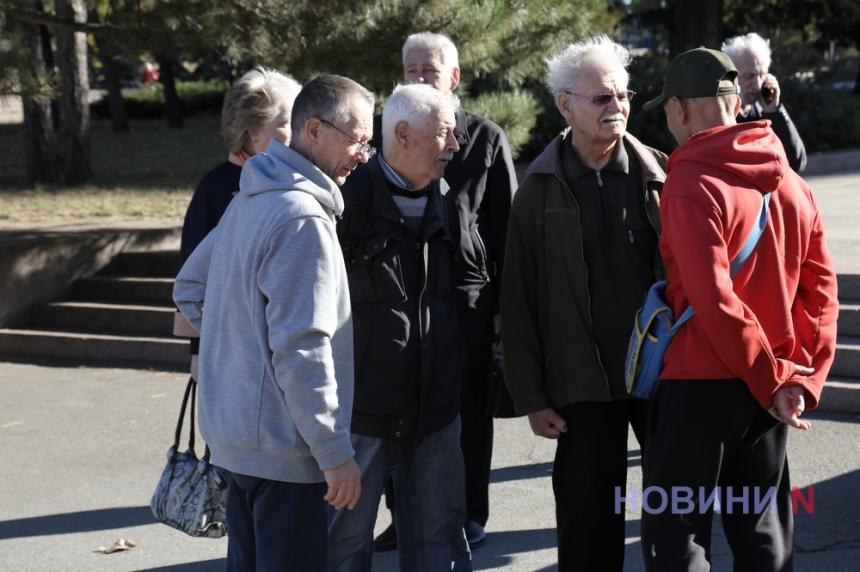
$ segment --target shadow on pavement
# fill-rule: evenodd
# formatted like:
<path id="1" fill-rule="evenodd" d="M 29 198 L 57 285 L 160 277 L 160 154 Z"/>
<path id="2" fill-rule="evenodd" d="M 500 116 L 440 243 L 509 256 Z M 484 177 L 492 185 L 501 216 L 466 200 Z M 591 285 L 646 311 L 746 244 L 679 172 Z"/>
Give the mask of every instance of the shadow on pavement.
<path id="1" fill-rule="evenodd" d="M 497 483 L 547 477 L 551 477 L 552 471 L 552 462 L 545 463 L 535 463 L 506 467 L 492 470 L 490 476 L 490 483 Z"/>
<path id="2" fill-rule="evenodd" d="M 167 566 L 152 568 L 140 569 L 133 572 L 155 572 L 160 571 L 183 572 L 208 572 L 214 570 L 224 570 L 226 567 L 226 559 L 212 559 L 210 560 L 180 564 L 176 564 Z"/>
<path id="3" fill-rule="evenodd" d="M 149 506 L 135 507 L 111 508 L 88 511 L 59 514 L 4 521 L 0 521 L 0 541 L 15 538 L 33 537 L 87 532 L 130 527 L 157 523 Z"/>

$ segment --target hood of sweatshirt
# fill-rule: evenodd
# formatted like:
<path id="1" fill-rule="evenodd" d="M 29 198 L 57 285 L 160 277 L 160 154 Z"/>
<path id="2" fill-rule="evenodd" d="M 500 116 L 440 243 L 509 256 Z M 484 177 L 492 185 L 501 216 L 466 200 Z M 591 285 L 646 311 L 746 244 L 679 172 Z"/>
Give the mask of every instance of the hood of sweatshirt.
<path id="1" fill-rule="evenodd" d="M 770 121 L 758 121 L 728 126 L 720 126 L 697 133 L 684 144 L 677 148 L 669 157 L 667 173 L 671 174 L 672 170 L 685 162 L 691 162 L 707 165 L 713 169 L 723 170 L 743 179 L 765 194 L 775 191 L 779 186 L 788 167 L 788 162 L 782 145 L 770 126 Z"/>
<path id="2" fill-rule="evenodd" d="M 344 209 L 344 202 L 339 188 L 334 181 L 301 154 L 273 138 L 270 142 L 265 153 L 259 154 L 247 160 L 242 170 L 240 182 L 240 193 L 250 196 L 257 195 L 267 192 L 282 192 L 286 190 L 295 190 L 310 194 L 322 205 L 325 210 L 335 216 L 341 216 Z"/>

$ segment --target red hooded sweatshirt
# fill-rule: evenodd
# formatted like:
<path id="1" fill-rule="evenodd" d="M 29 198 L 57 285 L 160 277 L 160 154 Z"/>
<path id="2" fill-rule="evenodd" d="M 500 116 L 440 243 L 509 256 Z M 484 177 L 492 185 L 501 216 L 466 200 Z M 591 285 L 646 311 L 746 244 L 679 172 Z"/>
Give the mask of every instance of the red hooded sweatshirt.
<path id="1" fill-rule="evenodd" d="M 766 121 L 714 128 L 696 134 L 670 155 L 660 209 L 663 228 L 659 246 L 667 271 L 667 300 L 677 317 L 691 304 L 696 315 L 680 329 L 666 354 L 662 379 L 684 380 L 741 378 L 764 409 L 772 408 L 774 392 L 782 386 L 802 385 L 806 390 L 806 409 L 814 409 L 834 358 L 838 308 L 836 278 L 824 236 L 823 225 L 809 186 L 790 168 L 782 145 Z M 755 225 L 764 193 L 771 193 L 766 229 L 749 259 L 733 280 L 728 267 Z M 813 376 L 793 375 L 795 363 L 815 369 Z"/>

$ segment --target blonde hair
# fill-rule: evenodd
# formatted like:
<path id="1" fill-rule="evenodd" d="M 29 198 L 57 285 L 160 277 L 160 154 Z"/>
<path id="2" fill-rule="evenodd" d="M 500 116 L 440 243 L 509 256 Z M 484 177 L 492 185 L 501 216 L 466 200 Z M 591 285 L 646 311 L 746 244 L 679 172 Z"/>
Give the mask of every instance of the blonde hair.
<path id="1" fill-rule="evenodd" d="M 224 98 L 221 116 L 221 130 L 229 152 L 236 153 L 244 147 L 248 140 L 248 130 L 254 127 L 265 125 L 275 119 L 284 110 L 289 117 L 295 99 L 301 89 L 301 85 L 291 77 L 261 66 L 259 66 L 240 77 L 227 92 Z"/>

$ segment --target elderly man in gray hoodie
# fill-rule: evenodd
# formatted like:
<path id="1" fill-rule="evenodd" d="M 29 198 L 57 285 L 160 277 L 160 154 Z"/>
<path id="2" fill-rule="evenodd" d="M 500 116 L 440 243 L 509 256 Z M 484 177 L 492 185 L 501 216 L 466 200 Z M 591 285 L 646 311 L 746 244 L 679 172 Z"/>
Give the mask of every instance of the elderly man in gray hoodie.
<path id="1" fill-rule="evenodd" d="M 238 193 L 219 224 L 186 261 L 176 280 L 174 299 L 180 311 L 203 336 L 200 354 L 199 420 L 201 433 L 211 450 L 211 462 L 231 471 L 228 493 L 228 570 L 284 570 L 323 571 L 327 569 L 327 507 L 354 509 L 361 493 L 360 474 L 349 435 L 353 397 L 353 335 L 347 278 L 334 223 L 345 207 L 339 188 L 353 169 L 375 153 L 367 143 L 372 134 L 373 95 L 351 79 L 321 74 L 306 85 L 295 101 L 292 113 L 292 140 L 289 148 L 273 138 L 265 153 L 251 158 L 244 166 Z"/>

